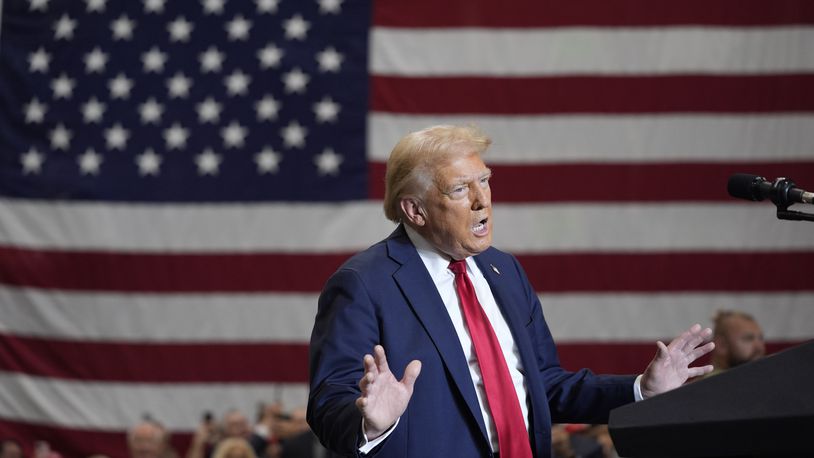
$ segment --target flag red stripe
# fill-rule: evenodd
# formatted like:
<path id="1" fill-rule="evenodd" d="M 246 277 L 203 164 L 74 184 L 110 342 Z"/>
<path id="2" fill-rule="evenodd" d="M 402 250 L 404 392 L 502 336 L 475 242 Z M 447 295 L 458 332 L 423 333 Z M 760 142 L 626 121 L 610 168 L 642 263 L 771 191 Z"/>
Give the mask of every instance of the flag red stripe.
<path id="1" fill-rule="evenodd" d="M 376 26 L 421 28 L 438 27 L 530 27 L 559 26 L 646 26 L 669 25 L 713 25 L 736 26 L 808 24 L 814 23 L 814 4 L 809 0 L 774 0 L 770 2 L 762 0 L 686 0 L 681 2 L 642 0 L 617 0 L 610 2 L 602 0 L 514 0 L 508 8 L 505 3 L 495 0 L 452 0 L 441 2 L 430 0 L 415 0 L 407 2 L 399 0 L 379 0 L 374 3 L 374 22 Z"/>
<path id="2" fill-rule="evenodd" d="M 126 431 L 112 431 L 86 430 L 10 420 L 0 420 L 0 437 L 16 439 L 23 444 L 23 456 L 34 456 L 34 443 L 39 440 L 47 441 L 54 451 L 61 453 L 66 458 L 101 454 L 113 457 L 128 457 Z M 171 442 L 176 451 L 185 452 L 192 438 L 192 433 L 176 433 L 171 431 Z M 134 412 L 134 425 L 136 420 L 138 412 Z M 201 406 L 203 411 L 207 406 Z"/>
<path id="3" fill-rule="evenodd" d="M 197 383 L 220 382 L 308 383 L 308 343 L 236 343 L 208 342 L 192 344 L 169 343 L 97 342 L 37 338 L 0 334 L 0 370 L 65 379 L 136 382 L 184 382 Z"/>
<path id="4" fill-rule="evenodd" d="M 0 247 L 0 284 L 51 289 L 177 293 L 186 292 L 226 292 L 321 291 L 325 281 L 349 254 L 319 255 L 259 254 L 208 254 L 194 255 L 172 254 L 124 254 L 101 252 L 55 251 Z M 518 256 L 537 290 L 552 292 L 575 291 L 587 292 L 636 291 L 807 291 L 814 289 L 805 266 L 814 265 L 814 252 L 718 252 L 578 253 L 530 254 Z"/>
<path id="5" fill-rule="evenodd" d="M 715 112 L 720 113 L 769 112 L 793 112 L 814 111 L 814 74 L 795 74 L 791 75 L 708 76 L 694 75 L 675 76 L 577 76 L 496 78 L 480 77 L 403 77 L 374 75 L 371 79 L 371 107 L 374 111 L 407 114 L 505 114 L 606 113 L 610 114 L 635 113 Z"/>
<path id="6" fill-rule="evenodd" d="M 0 335 L 0 370 L 37 376 L 71 380 L 146 383 L 307 383 L 308 344 L 205 344 L 201 345 L 157 344 L 152 345 L 136 344 L 123 345 L 104 342 L 82 342 Z M 628 342 L 569 342 L 557 344 L 563 366 L 572 369 L 587 367 L 598 372 L 640 372 L 652 357 L 655 350 L 654 343 Z M 778 342 L 768 346 L 775 349 L 793 345 L 788 342 Z M 247 361 L 270 361 L 274 364 L 246 364 Z"/>
<path id="7" fill-rule="evenodd" d="M 90 290 L 142 292 L 246 292 L 278 291 L 291 292 L 320 291 L 326 280 L 350 254 L 298 254 L 262 253 L 242 254 L 238 253 L 218 254 L 163 254 L 34 250 L 0 246 L 0 283 L 22 286 L 76 290 Z"/>
<path id="8" fill-rule="evenodd" d="M 734 200 L 726 192 L 726 184 L 730 175 L 737 173 L 751 173 L 772 179 L 779 176 L 791 177 L 804 189 L 814 188 L 814 162 L 738 162 L 716 163 L 660 163 L 527 164 L 510 165 L 500 164 L 489 164 L 494 173 L 492 180 L 493 197 L 496 201 L 517 203 L 526 202 L 648 202 L 665 201 L 730 202 Z M 384 199 L 385 163 L 369 163 L 369 193 L 371 199 Z M 519 183 L 537 183 L 532 186 L 520 186 Z"/>
<path id="9" fill-rule="evenodd" d="M 814 252 L 722 253 L 698 252 L 663 253 L 650 252 L 643 254 L 629 254 L 573 253 L 550 255 L 518 255 L 519 260 L 536 290 L 554 292 L 582 292 L 731 291 L 801 291 L 814 289 L 811 283 L 809 270 L 803 267 L 814 265 Z"/>

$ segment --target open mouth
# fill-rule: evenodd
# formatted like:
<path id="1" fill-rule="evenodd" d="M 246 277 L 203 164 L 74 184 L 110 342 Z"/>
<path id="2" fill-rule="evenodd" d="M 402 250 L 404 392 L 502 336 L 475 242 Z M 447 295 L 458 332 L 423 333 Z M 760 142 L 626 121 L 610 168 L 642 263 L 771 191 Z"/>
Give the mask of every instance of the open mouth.
<path id="1" fill-rule="evenodd" d="M 488 225 L 487 227 L 488 218 L 484 218 L 474 225 L 472 227 L 472 232 L 476 235 L 485 235 L 488 231 Z"/>

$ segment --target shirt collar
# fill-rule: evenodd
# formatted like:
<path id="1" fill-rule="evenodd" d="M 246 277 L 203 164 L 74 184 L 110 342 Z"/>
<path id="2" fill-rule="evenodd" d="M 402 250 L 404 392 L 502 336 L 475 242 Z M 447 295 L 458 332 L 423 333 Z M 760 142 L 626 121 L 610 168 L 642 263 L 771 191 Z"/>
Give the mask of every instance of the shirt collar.
<path id="1" fill-rule="evenodd" d="M 415 230 L 408 225 L 404 225 L 408 237 L 415 247 L 418 253 L 432 277 L 436 278 L 440 275 L 454 275 L 448 269 L 451 258 L 447 255 L 440 252 L 434 247 L 422 236 Z M 472 257 L 467 257 L 466 262 L 469 270 L 472 271 L 474 261 Z"/>

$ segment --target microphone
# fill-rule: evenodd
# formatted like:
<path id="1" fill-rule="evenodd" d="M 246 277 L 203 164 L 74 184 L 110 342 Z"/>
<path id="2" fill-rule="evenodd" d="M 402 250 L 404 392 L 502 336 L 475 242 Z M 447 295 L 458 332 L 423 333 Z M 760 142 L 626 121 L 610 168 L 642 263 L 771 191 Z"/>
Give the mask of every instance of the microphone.
<path id="1" fill-rule="evenodd" d="M 766 178 L 755 175 L 738 173 L 730 176 L 727 187 L 728 192 L 730 196 L 747 200 L 756 201 L 761 201 L 768 198 L 777 205 L 783 207 L 787 207 L 794 203 L 806 203 L 810 204 L 814 203 L 814 193 L 803 190 L 796 187 L 794 182 L 786 178 L 781 177 L 771 181 L 766 180 Z"/>

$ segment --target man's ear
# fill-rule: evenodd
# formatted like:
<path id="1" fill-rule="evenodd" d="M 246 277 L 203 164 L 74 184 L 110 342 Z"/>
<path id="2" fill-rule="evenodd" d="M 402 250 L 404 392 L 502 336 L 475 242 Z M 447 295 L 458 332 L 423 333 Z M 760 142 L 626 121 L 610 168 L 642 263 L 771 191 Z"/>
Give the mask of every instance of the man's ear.
<path id="1" fill-rule="evenodd" d="M 426 215 L 421 203 L 417 198 L 410 196 L 406 196 L 401 199 L 399 203 L 403 214 L 406 220 L 407 220 L 414 226 L 424 226 L 426 223 Z"/>

